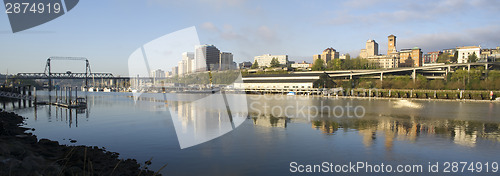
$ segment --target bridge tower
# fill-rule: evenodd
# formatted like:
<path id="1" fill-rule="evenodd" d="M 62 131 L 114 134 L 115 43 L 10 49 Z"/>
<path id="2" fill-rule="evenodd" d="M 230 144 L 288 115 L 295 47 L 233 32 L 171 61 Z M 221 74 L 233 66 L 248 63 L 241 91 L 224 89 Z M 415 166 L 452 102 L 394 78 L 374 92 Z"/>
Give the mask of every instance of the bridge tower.
<path id="1" fill-rule="evenodd" d="M 91 73 L 92 74 L 90 67 L 90 65 L 88 59 L 81 57 L 49 57 L 47 60 L 45 70 L 44 72 L 47 76 L 48 80 L 49 84 L 48 82 L 49 91 L 52 90 L 52 79 L 51 64 L 51 60 L 77 60 L 84 61 L 86 62 L 85 79 L 85 86 L 88 91 L 88 77 Z"/>

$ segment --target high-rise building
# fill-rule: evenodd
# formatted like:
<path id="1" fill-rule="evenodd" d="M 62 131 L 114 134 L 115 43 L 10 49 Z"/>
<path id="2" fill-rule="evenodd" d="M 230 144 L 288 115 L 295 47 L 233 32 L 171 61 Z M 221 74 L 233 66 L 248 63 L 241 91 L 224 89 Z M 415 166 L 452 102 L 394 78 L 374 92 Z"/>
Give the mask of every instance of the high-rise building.
<path id="1" fill-rule="evenodd" d="M 184 61 L 185 66 L 184 71 L 185 69 L 185 74 L 193 73 L 194 71 L 194 65 L 193 67 L 194 59 L 194 53 L 192 52 L 185 52 L 183 53 L 182 54 L 182 61 Z"/>
<path id="2" fill-rule="evenodd" d="M 254 63 L 257 62 L 259 67 L 271 67 L 271 62 L 273 58 L 275 58 L 279 61 L 280 65 L 287 66 L 288 66 L 288 55 L 277 55 L 266 54 L 259 56 L 255 56 L 254 59 Z"/>
<path id="3" fill-rule="evenodd" d="M 151 71 L 150 76 L 150 77 L 155 78 L 165 78 L 165 71 L 164 71 L 160 69 L 158 69 Z"/>
<path id="4" fill-rule="evenodd" d="M 334 49 L 330 47 L 330 48 L 325 49 L 321 55 L 313 55 L 313 63 L 318 59 L 322 59 L 325 66 L 329 61 L 330 61 L 334 59 L 338 59 L 339 57 L 339 52 L 338 52 Z"/>
<path id="5" fill-rule="evenodd" d="M 360 57 L 362 58 L 366 58 L 379 55 L 378 54 L 378 43 L 374 40 L 369 40 L 366 42 L 366 46 L 364 50 L 363 48 L 360 53 Z"/>
<path id="6" fill-rule="evenodd" d="M 391 35 L 389 36 L 388 37 L 388 48 L 387 55 L 389 55 L 397 53 L 396 44 L 396 36 L 392 35 Z"/>
<path id="7" fill-rule="evenodd" d="M 172 67 L 172 73 L 171 71 L 172 74 L 170 75 L 174 76 L 178 75 L 178 66 L 174 66 L 176 67 Z"/>
<path id="8" fill-rule="evenodd" d="M 214 45 L 197 45 L 199 46 L 195 46 L 195 52 L 194 57 L 195 61 L 194 63 L 195 71 L 198 72 L 212 70 L 217 70 L 216 66 L 217 67 L 219 63 L 220 51 L 221 50 L 217 49 Z"/>
<path id="9" fill-rule="evenodd" d="M 219 70 L 228 70 L 233 69 L 233 54 L 228 52 L 221 52 L 220 55 L 219 66 Z"/>
<path id="10" fill-rule="evenodd" d="M 178 74 L 179 76 L 183 76 L 183 75 L 187 74 L 187 62 L 184 60 L 182 60 L 178 62 Z"/>

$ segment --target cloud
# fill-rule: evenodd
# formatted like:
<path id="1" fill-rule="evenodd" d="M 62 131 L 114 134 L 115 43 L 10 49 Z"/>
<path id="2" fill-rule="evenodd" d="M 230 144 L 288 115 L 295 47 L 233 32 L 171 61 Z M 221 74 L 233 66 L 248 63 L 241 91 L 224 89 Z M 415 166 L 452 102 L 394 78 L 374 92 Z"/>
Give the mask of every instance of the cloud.
<path id="1" fill-rule="evenodd" d="M 278 42 L 278 37 L 277 39 L 276 33 L 267 26 L 261 26 L 257 29 L 257 33 L 259 37 L 265 41 L 270 42 Z"/>
<path id="2" fill-rule="evenodd" d="M 210 22 L 206 22 L 202 24 L 201 27 L 201 28 L 211 32 L 219 32 L 219 31 L 215 25 L 212 23 Z"/>
<path id="3" fill-rule="evenodd" d="M 326 24 L 340 25 L 347 24 L 374 25 L 372 24 L 399 24 L 403 22 L 412 23 L 426 21 L 435 21 L 435 22 L 444 17 L 456 16 L 460 14 L 467 13 L 472 9 L 488 9 L 492 11 L 496 11 L 500 10 L 500 2 L 496 2 L 483 0 L 474 0 L 470 1 L 462 0 L 450 0 L 436 1 L 432 0 L 414 1 L 375 0 L 363 0 L 359 1 L 347 1 L 338 9 L 344 9 L 333 13 L 333 17 L 326 21 Z"/>
<path id="4" fill-rule="evenodd" d="M 245 61 L 252 60 L 254 56 L 261 54 L 278 52 L 279 48 L 284 47 L 280 44 L 282 40 L 280 36 L 277 32 L 276 33 L 277 29 L 266 25 L 262 25 L 258 27 L 244 27 L 236 28 L 232 25 L 228 24 L 221 25 L 217 25 L 211 22 L 206 22 L 200 25 L 202 30 L 208 31 L 208 41 L 204 41 L 216 45 L 221 45 L 225 46 L 218 49 L 233 52 L 235 58 L 241 58 L 245 60 Z"/>
<path id="5" fill-rule="evenodd" d="M 500 31 L 500 25 L 495 25 L 493 26 L 488 26 L 469 29 L 457 32 L 447 33 L 443 33 L 423 34 L 415 36 L 411 38 L 402 38 L 398 41 L 398 45 L 402 48 L 410 48 L 416 46 L 422 46 L 426 48 L 422 48 L 425 52 L 434 51 L 461 46 L 481 45 L 484 48 L 492 48 L 500 45 L 500 37 L 498 34 Z"/>
<path id="6" fill-rule="evenodd" d="M 185 5 L 183 6 L 200 5 L 206 7 L 213 7 L 219 9 L 226 7 L 241 7 L 245 5 L 246 1 L 247 0 L 185 0 L 181 1 L 175 0 L 148 0 L 147 3 L 150 4 L 156 4 L 170 6 L 175 5 L 173 6 L 178 6 Z"/>
<path id="7" fill-rule="evenodd" d="M 396 3 L 401 1 L 397 0 L 349 0 L 345 2 L 344 1 L 343 5 L 349 8 L 362 9 L 371 7 L 377 4 L 383 3 L 387 3 L 391 2 Z"/>

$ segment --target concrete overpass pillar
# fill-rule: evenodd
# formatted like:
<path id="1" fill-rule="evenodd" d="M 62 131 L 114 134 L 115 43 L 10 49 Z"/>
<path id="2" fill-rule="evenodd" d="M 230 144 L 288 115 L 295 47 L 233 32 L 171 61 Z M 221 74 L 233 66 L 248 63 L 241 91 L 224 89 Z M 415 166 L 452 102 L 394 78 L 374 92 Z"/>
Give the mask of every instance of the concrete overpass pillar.
<path id="1" fill-rule="evenodd" d="M 416 80 L 416 69 L 413 69 L 412 78 L 415 83 Z"/>
<path id="2" fill-rule="evenodd" d="M 380 75 L 380 81 L 383 81 L 383 72 L 381 72 Z"/>
<path id="3" fill-rule="evenodd" d="M 470 72 L 471 65 L 469 63 L 468 66 L 468 72 Z"/>

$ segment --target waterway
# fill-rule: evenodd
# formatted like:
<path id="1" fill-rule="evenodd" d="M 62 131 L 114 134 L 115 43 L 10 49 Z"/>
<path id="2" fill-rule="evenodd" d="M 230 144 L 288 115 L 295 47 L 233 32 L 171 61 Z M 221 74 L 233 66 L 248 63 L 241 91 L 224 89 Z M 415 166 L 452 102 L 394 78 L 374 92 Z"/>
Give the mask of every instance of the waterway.
<path id="1" fill-rule="evenodd" d="M 97 92 L 89 93 L 78 92 L 78 95 L 87 97 L 88 108 L 84 110 L 71 110 L 50 106 L 39 106 L 35 108 L 14 109 L 14 111 L 27 118 L 25 127 L 36 128 L 33 132 L 39 139 L 46 138 L 70 145 L 86 145 L 104 147 L 109 151 L 118 152 L 122 158 L 133 158 L 143 163 L 153 157 L 150 169 L 156 170 L 167 164 L 161 173 L 168 175 L 282 175 L 297 174 L 291 164 L 295 162 L 299 165 L 317 165 L 326 162 L 341 165 L 358 162 L 365 162 L 370 164 L 401 165 L 423 165 L 423 173 L 427 173 L 429 163 L 460 162 L 489 162 L 489 173 L 493 170 L 491 163 L 500 161 L 500 103 L 447 101 L 382 99 L 353 99 L 274 95 L 270 96 L 258 95 L 247 95 L 245 99 L 248 112 L 235 116 L 241 109 L 234 108 L 234 102 L 229 101 L 231 112 L 214 108 L 207 110 L 211 104 L 192 104 L 195 100 L 200 100 L 200 95 L 181 95 L 190 102 L 172 101 L 170 97 L 162 94 L 144 94 L 135 101 L 132 93 Z M 196 138 L 201 136 L 209 141 L 181 148 L 179 134 L 182 130 L 187 131 Z M 230 113 L 233 127 L 224 125 Z M 47 98 L 47 92 L 39 92 L 39 98 Z M 467 170 L 457 174 L 474 174 Z M 225 105 L 223 101 L 217 101 L 212 103 Z M 361 173 L 350 173 L 355 175 L 365 174 L 363 168 Z M 438 169 L 442 172 L 445 166 L 440 165 Z M 486 172 L 486 166 L 482 166 L 482 173 Z M 77 141 L 71 144 L 70 139 Z M 404 173 L 409 176 L 415 173 Z"/>

